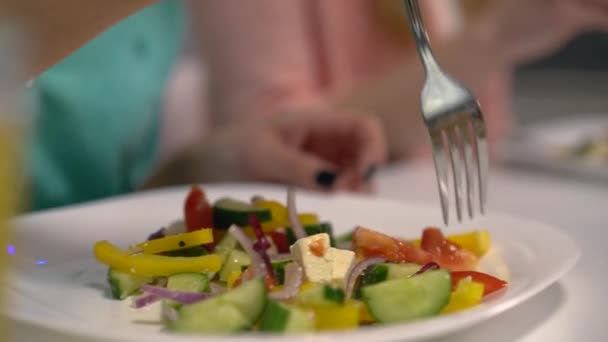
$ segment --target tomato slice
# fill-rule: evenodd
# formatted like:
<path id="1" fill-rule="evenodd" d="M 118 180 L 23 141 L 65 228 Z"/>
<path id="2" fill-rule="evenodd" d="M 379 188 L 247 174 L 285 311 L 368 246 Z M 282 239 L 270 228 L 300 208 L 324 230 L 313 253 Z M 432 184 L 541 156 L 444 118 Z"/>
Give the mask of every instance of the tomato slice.
<path id="1" fill-rule="evenodd" d="M 425 264 L 432 261 L 433 259 L 431 254 L 412 244 L 407 242 L 398 240 L 387 235 L 362 227 L 357 227 L 353 234 L 353 245 L 356 251 L 366 257 L 383 257 L 390 261 L 400 263 L 410 263 Z"/>
<path id="2" fill-rule="evenodd" d="M 289 248 L 289 244 L 288 240 L 287 235 L 285 232 L 273 231 L 269 233 L 266 234 L 270 236 L 277 249 L 278 253 L 288 253 L 290 252 Z"/>
<path id="3" fill-rule="evenodd" d="M 421 243 L 422 249 L 432 254 L 433 260 L 443 268 L 453 271 L 460 271 L 471 270 L 475 268 L 478 262 L 478 258 L 470 251 L 461 247 L 457 244 L 446 239 L 441 231 L 437 228 L 426 228 L 423 232 Z"/>
<path id="4" fill-rule="evenodd" d="M 460 271 L 456 272 L 452 272 L 451 276 L 453 287 L 456 287 L 458 283 L 461 279 L 469 277 L 474 282 L 480 283 L 484 284 L 484 296 L 488 295 L 501 289 L 507 286 L 508 284 L 507 282 L 497 278 L 485 273 L 474 271 Z"/>
<path id="5" fill-rule="evenodd" d="M 206 197 L 202 189 L 198 186 L 193 186 L 190 191 L 190 192 L 186 198 L 184 205 L 184 217 L 187 229 L 190 232 L 204 228 L 208 228 L 212 227 L 213 221 L 213 210 Z"/>

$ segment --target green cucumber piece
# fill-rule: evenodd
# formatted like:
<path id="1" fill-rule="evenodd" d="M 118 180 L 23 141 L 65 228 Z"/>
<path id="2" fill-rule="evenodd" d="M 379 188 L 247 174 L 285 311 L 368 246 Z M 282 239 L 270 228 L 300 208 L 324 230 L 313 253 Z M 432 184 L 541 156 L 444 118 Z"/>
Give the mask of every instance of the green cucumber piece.
<path id="1" fill-rule="evenodd" d="M 188 292 L 207 292 L 210 290 L 209 283 L 209 279 L 207 275 L 203 273 L 180 273 L 168 277 L 167 288 L 173 290 Z"/>
<path id="2" fill-rule="evenodd" d="M 274 273 L 275 274 L 278 285 L 283 285 L 285 280 L 285 266 L 293 261 L 288 259 L 286 260 L 280 260 L 272 261 L 272 265 Z"/>
<path id="3" fill-rule="evenodd" d="M 260 331 L 289 333 L 314 331 L 315 325 L 314 316 L 308 312 L 291 305 L 289 305 L 275 301 L 269 301 L 261 318 L 259 326 Z"/>
<path id="4" fill-rule="evenodd" d="M 417 264 L 411 263 L 395 264 L 397 263 L 382 263 L 373 266 L 364 273 L 362 277 L 359 285 L 355 291 L 354 297 L 357 299 L 361 299 L 361 287 L 367 286 L 379 283 L 384 281 L 409 277 L 419 271 L 422 266 Z"/>
<path id="5" fill-rule="evenodd" d="M 322 233 L 327 233 L 330 238 L 330 245 L 335 248 L 336 242 L 334 237 L 332 224 L 328 222 L 323 222 L 323 223 L 312 225 L 308 225 L 302 226 L 307 235 L 310 236 Z M 288 244 L 292 245 L 296 242 L 296 238 L 294 233 L 290 227 L 287 227 L 286 230 Z"/>
<path id="6" fill-rule="evenodd" d="M 195 314 L 188 311 L 184 312 L 185 304 L 180 311 L 180 317 L 174 321 L 170 321 L 167 326 L 170 331 L 193 334 L 227 334 L 247 330 L 253 325 L 244 314 L 235 306 L 219 302 L 215 299 L 210 299 L 193 305 L 197 305 Z"/>
<path id="7" fill-rule="evenodd" d="M 344 304 L 345 295 L 344 291 L 340 288 L 335 287 L 325 284 L 322 285 L 318 285 L 300 292 L 294 298 L 296 303 L 303 306 L 314 306 L 328 304 Z"/>
<path id="8" fill-rule="evenodd" d="M 180 273 L 168 277 L 167 282 L 167 288 L 173 290 L 187 292 L 206 292 L 210 291 L 209 280 L 208 274 L 200 273 Z M 181 306 L 181 304 L 175 301 L 171 300 L 163 300 L 163 305 L 174 308 L 177 308 Z"/>
<path id="9" fill-rule="evenodd" d="M 250 258 L 248 254 L 242 251 L 237 249 L 233 249 L 225 260 L 219 275 L 219 281 L 226 282 L 230 274 L 234 271 L 241 271 L 243 266 L 248 266 L 251 262 Z"/>
<path id="10" fill-rule="evenodd" d="M 220 255 L 223 262 L 227 258 L 231 251 L 237 247 L 238 245 L 238 241 L 230 234 L 225 234 L 220 241 L 215 247 L 214 252 L 215 253 Z"/>
<path id="11" fill-rule="evenodd" d="M 375 284 L 383 281 L 404 278 L 410 277 L 420 270 L 422 266 L 417 264 L 409 263 L 398 264 L 394 263 L 383 263 L 372 266 L 372 268 L 365 272 L 361 281 L 361 286 L 365 286 Z"/>
<path id="12" fill-rule="evenodd" d="M 267 222 L 272 219 L 270 210 L 263 208 L 257 208 L 249 203 L 227 198 L 223 198 L 217 201 L 216 201 L 213 207 L 213 217 L 214 227 L 219 228 L 228 228 L 234 224 L 240 226 L 249 226 L 249 216 L 254 215 L 257 217 L 260 223 Z"/>
<path id="13" fill-rule="evenodd" d="M 265 308 L 267 300 L 267 294 L 263 278 L 256 278 L 224 294 L 218 296 L 198 303 L 181 306 L 178 310 L 178 319 L 168 323 L 169 330 L 188 333 L 228 333 L 250 329 L 255 324 L 262 314 Z"/>
<path id="14" fill-rule="evenodd" d="M 452 286 L 449 272 L 445 270 L 433 270 L 412 277 L 389 280 L 362 288 L 362 297 L 370 313 L 376 321 L 383 323 L 389 323 L 404 322 L 421 318 L 437 315 L 445 305 L 449 302 Z"/>
<path id="15" fill-rule="evenodd" d="M 256 322 L 264 310 L 267 300 L 267 294 L 265 282 L 262 278 L 257 278 L 247 282 L 233 290 L 232 290 L 221 296 L 220 296 L 224 302 L 231 304 L 239 308 L 239 309 L 252 323 Z"/>
<path id="16" fill-rule="evenodd" d="M 352 243 L 354 232 L 354 230 L 351 231 L 343 234 L 342 234 L 336 237 L 336 242 L 339 243 Z"/>
<path id="17" fill-rule="evenodd" d="M 110 268 L 107 274 L 107 279 L 111 290 L 111 294 L 114 299 L 118 299 L 122 300 L 136 293 L 142 285 L 148 284 L 153 282 L 155 278 L 149 277 L 142 277 L 127 273 L 126 273 Z"/>

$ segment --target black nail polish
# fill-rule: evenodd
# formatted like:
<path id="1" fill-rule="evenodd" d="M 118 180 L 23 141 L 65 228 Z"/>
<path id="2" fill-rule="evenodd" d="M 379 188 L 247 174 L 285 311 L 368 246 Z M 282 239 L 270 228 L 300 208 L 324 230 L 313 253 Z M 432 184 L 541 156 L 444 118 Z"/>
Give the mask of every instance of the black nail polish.
<path id="1" fill-rule="evenodd" d="M 337 177 L 337 174 L 333 172 L 324 170 L 319 172 L 316 176 L 316 183 L 324 187 L 331 187 L 334 183 Z"/>
<path id="2" fill-rule="evenodd" d="M 373 177 L 375 174 L 377 170 L 377 166 L 375 165 L 371 165 L 367 170 L 364 175 L 364 177 L 365 181 L 369 182 Z"/>

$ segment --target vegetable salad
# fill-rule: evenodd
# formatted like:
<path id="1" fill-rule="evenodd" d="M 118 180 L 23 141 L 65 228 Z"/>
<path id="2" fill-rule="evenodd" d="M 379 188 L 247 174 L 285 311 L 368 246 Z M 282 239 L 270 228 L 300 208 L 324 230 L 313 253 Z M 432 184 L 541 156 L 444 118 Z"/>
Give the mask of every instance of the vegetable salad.
<path id="1" fill-rule="evenodd" d="M 228 334 L 252 331 L 279 333 L 306 333 L 318 331 L 355 329 L 364 325 L 406 322 L 463 310 L 478 305 L 485 297 L 507 287 L 507 282 L 475 270 L 478 262 L 490 248 L 490 234 L 481 230 L 445 237 L 439 228 L 424 228 L 420 239 L 407 241 L 364 227 L 356 227 L 349 233 L 336 238 L 330 222 L 323 221 L 314 213 L 298 213 L 295 204 L 295 191 L 289 188 L 286 204 L 257 196 L 248 201 L 222 197 L 211 204 L 201 188 L 194 185 L 185 199 L 183 218 L 151 234 L 147 240 L 122 250 L 107 241 L 98 241 L 93 250 L 99 262 L 109 267 L 107 276 L 112 295 L 117 300 L 131 300 L 134 308 L 142 308 L 155 303 L 162 305 L 162 321 L 169 331 L 192 334 Z"/>

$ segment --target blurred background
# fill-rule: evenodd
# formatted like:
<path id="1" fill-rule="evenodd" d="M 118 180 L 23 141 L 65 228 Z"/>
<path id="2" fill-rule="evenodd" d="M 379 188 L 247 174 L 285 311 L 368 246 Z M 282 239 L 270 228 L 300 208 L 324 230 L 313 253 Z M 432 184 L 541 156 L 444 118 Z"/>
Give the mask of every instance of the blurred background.
<path id="1" fill-rule="evenodd" d="M 516 112 L 519 116 L 522 123 L 532 122 L 556 116 L 561 116 L 579 113 L 608 113 L 608 97 L 606 93 L 606 86 L 608 79 L 608 35 L 601 33 L 590 33 L 577 38 L 555 55 L 528 65 L 521 66 L 516 75 L 514 87 L 515 91 L 513 100 Z"/>
<path id="2" fill-rule="evenodd" d="M 511 102 L 516 125 L 513 135 L 517 141 L 524 135 L 530 139 L 553 134 L 551 131 L 535 134 L 525 128 L 531 127 L 535 129 L 549 125 L 556 119 L 566 119 L 553 139 L 560 149 L 565 145 L 573 145 L 574 150 L 581 150 L 579 146 L 587 146 L 586 136 L 588 127 L 598 126 L 608 127 L 608 97 L 606 92 L 608 81 L 608 34 L 596 32 L 579 36 L 558 52 L 551 56 L 519 67 L 514 76 Z M 208 94 L 205 79 L 207 68 L 196 55 L 200 53 L 195 32 L 190 31 L 180 62 L 175 71 L 165 104 L 165 113 L 171 113 L 171 120 L 166 122 L 162 135 L 162 148 L 161 159 L 193 139 L 208 128 L 204 113 L 208 110 Z M 540 166 L 545 170 L 561 168 L 543 159 L 539 164 L 539 155 L 546 151 L 535 151 L 531 154 L 520 150 L 522 144 L 510 145 L 508 141 L 504 158 L 514 162 L 512 165 L 534 167 Z M 451 0 L 468 6 L 468 10 L 473 12 L 486 1 L 480 0 Z M 591 179 L 600 174 L 602 182 L 608 180 L 608 171 L 593 170 Z M 571 133 L 561 128 L 569 125 L 570 118 L 573 122 Z M 601 154 L 603 159 L 608 160 L 605 142 Z M 588 171 L 574 172 L 577 176 L 589 176 Z M 462 8 L 455 11 L 452 15 L 458 17 L 462 16 Z M 579 118 L 586 123 L 579 126 Z M 590 133 L 597 134 L 597 127 Z M 566 174 L 572 176 L 572 171 Z"/>

